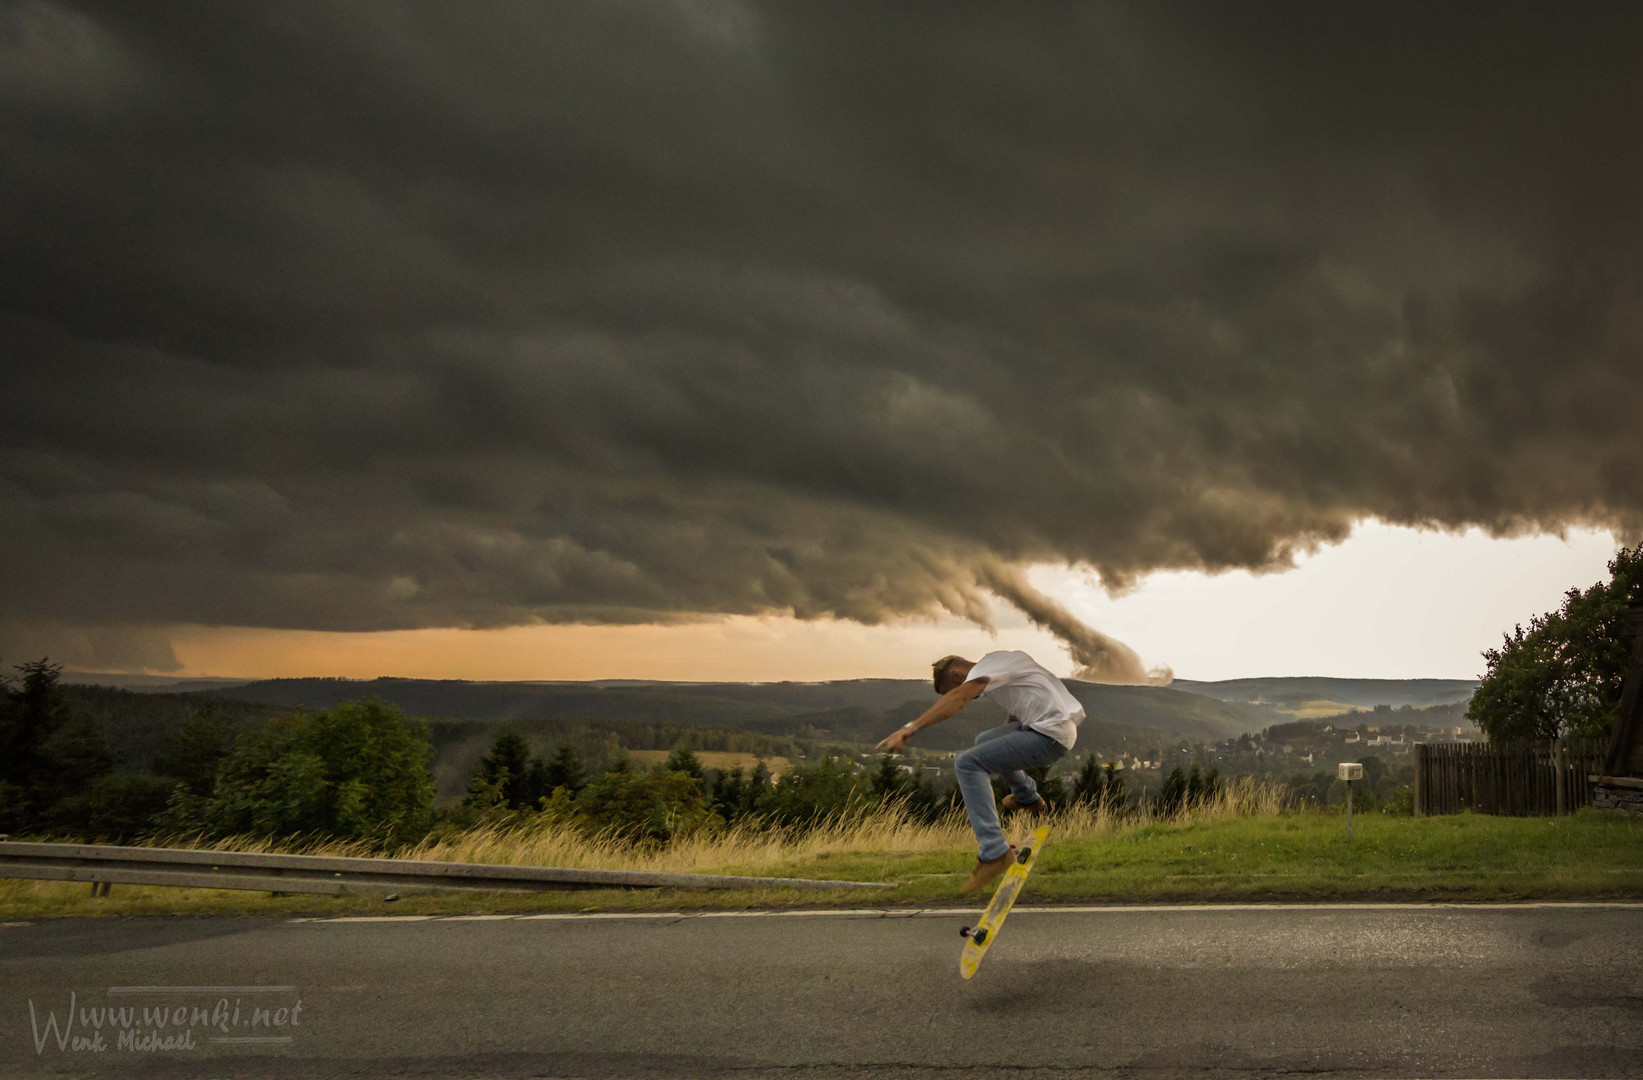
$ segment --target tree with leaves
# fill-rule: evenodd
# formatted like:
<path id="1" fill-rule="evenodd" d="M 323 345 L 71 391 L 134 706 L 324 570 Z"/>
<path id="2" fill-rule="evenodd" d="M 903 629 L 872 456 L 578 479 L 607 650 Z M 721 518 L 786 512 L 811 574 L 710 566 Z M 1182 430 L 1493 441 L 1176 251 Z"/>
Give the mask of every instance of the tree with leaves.
<path id="1" fill-rule="evenodd" d="M 172 831 L 199 832 L 209 836 L 302 834 L 375 841 L 386 846 L 421 839 L 432 822 L 433 782 L 427 766 L 430 748 L 423 723 L 409 720 L 395 707 L 373 699 L 344 703 L 324 712 L 279 719 L 242 734 L 219 770 L 214 791 L 208 799 L 175 794 L 163 824 Z"/>
<path id="2" fill-rule="evenodd" d="M 1570 588 L 1559 611 L 1533 617 L 1527 630 L 1520 624 L 1504 637 L 1502 647 L 1483 652 L 1487 671 L 1465 713 L 1492 740 L 1608 736 L 1615 721 L 1630 647 L 1623 628 L 1628 604 L 1643 599 L 1643 545 L 1619 551 L 1609 563 L 1610 579 L 1583 590 Z"/>
<path id="3" fill-rule="evenodd" d="M 228 741 L 219 703 L 210 703 L 191 708 L 176 729 L 169 733 L 152 763 L 152 773 L 182 785 L 192 796 L 208 797 L 214 792 L 218 770 L 228 754 Z"/>
<path id="4" fill-rule="evenodd" d="M 630 769 L 608 771 L 591 781 L 574 800 L 571 819 L 589 836 L 607 833 L 625 841 L 644 843 L 664 843 L 675 837 L 723 823 L 708 802 L 701 785 L 686 773 L 671 771 L 637 771 Z"/>
<path id="5" fill-rule="evenodd" d="M 870 803 L 868 797 L 849 768 L 834 758 L 828 757 L 811 766 L 795 768 L 782 775 L 779 781 L 770 786 L 768 772 L 761 763 L 749 786 L 748 803 L 761 814 L 781 825 L 805 825 L 824 818 L 843 816 L 861 810 Z"/>

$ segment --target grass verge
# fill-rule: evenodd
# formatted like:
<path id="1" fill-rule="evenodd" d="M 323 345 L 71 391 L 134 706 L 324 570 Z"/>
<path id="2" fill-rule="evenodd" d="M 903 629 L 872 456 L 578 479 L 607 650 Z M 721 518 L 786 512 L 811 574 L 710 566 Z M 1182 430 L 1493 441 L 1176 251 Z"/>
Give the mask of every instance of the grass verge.
<path id="1" fill-rule="evenodd" d="M 1051 816 L 1052 838 L 1029 884 L 1026 902 L 1168 902 L 1345 900 L 1460 901 L 1643 899 L 1643 818 L 1589 810 L 1564 818 L 1509 818 L 1466 814 L 1433 818 L 1359 815 L 1349 842 L 1344 816 L 1317 812 L 1280 813 L 1275 800 L 1256 788 L 1226 793 L 1220 803 L 1176 820 L 1127 820 L 1076 807 Z M 973 864 L 973 843 L 962 817 L 926 825 L 891 812 L 795 834 L 747 829 L 683 839 L 663 848 L 638 852 L 609 838 L 588 841 L 568 829 L 547 825 L 487 827 L 397 853 L 402 858 L 895 882 L 885 891 L 769 889 L 724 891 L 614 890 L 409 896 L 394 904 L 374 897 L 270 896 L 264 893 L 115 886 L 110 897 L 93 898 L 86 884 L 0 880 L 0 921 L 112 915 L 240 915 L 480 914 L 531 911 L 687 910 L 798 906 L 886 906 L 960 903 L 956 890 Z M 291 849 L 323 854 L 360 854 L 336 844 Z"/>

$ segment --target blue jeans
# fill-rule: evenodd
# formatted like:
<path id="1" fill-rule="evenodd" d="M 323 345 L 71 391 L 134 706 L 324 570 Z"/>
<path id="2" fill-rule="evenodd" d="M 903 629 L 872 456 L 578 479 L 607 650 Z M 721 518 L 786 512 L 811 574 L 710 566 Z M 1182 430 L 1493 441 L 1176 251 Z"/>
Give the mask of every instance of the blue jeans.
<path id="1" fill-rule="evenodd" d="M 971 826 L 979 843 L 979 859 L 990 862 L 1006 853 L 1010 847 L 1000 825 L 989 774 L 1000 774 L 1009 786 L 1017 802 L 1024 806 L 1036 803 L 1041 798 L 1033 781 L 1023 770 L 1049 766 L 1067 754 L 1069 749 L 1051 737 L 1012 722 L 979 734 L 972 748 L 959 754 L 955 762 L 957 781 Z"/>

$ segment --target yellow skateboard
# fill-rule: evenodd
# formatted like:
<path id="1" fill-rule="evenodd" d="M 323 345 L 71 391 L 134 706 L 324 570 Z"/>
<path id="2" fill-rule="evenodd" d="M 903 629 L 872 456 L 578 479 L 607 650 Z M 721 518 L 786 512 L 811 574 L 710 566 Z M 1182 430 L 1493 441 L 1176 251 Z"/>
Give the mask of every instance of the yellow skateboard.
<path id="1" fill-rule="evenodd" d="M 1016 862 L 1010 866 L 998 883 L 989 905 L 976 925 L 963 927 L 959 933 L 967 939 L 960 961 L 961 976 L 967 980 L 973 977 L 987 950 L 995 939 L 1035 863 L 1038 852 L 1048 840 L 1048 826 L 1040 826 L 1033 833 L 1025 846 L 1018 851 Z"/>

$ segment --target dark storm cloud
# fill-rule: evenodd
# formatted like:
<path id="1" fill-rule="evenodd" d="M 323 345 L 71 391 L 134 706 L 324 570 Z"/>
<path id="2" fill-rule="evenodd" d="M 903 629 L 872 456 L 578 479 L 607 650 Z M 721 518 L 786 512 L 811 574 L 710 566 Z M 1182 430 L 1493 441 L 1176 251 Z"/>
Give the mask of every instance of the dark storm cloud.
<path id="1" fill-rule="evenodd" d="M 1643 523 L 1643 208 L 1643 69 L 1634 56 L 1643 16 L 1627 5 L 1090 5 L 1030 8 L 846 4 L 98 5 L 29 0 L 0 6 L 0 536 L 10 625 L 76 627 L 87 655 L 164 658 L 163 640 L 118 630 L 177 622 L 339 629 L 685 618 L 704 612 L 779 612 L 873 620 L 943 608 L 985 620 L 989 591 L 1076 637 L 1011 568 L 1032 559 L 1086 561 L 1114 588 L 1154 567 L 1281 567 L 1294 551 L 1344 536 L 1358 517 L 1497 532 L 1603 523 L 1635 537 Z M 1079 663 L 1123 656 L 1094 636 Z"/>

